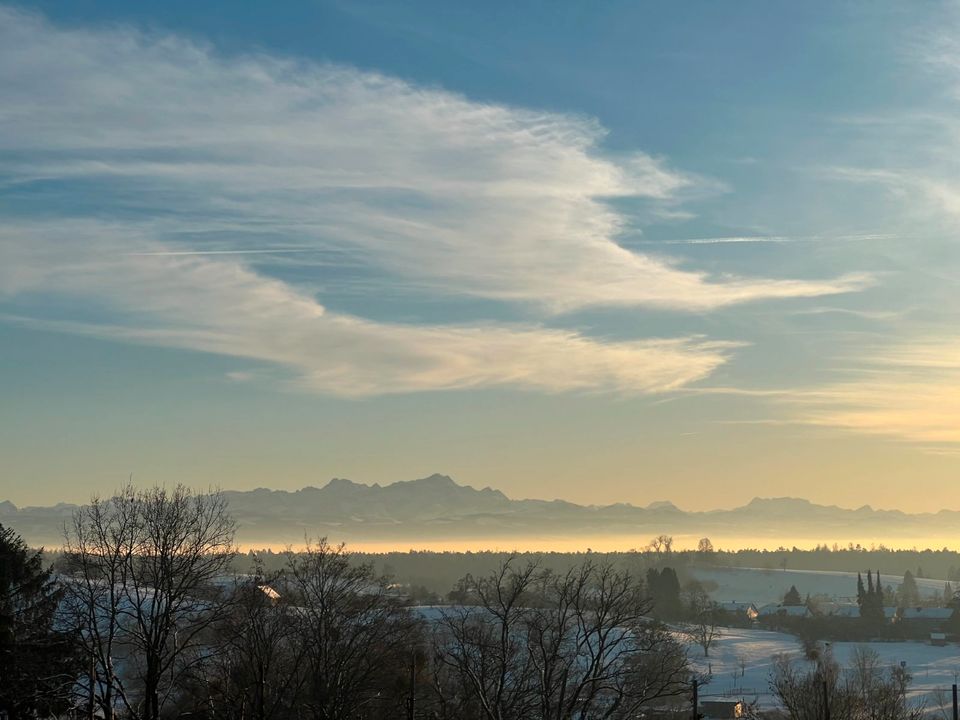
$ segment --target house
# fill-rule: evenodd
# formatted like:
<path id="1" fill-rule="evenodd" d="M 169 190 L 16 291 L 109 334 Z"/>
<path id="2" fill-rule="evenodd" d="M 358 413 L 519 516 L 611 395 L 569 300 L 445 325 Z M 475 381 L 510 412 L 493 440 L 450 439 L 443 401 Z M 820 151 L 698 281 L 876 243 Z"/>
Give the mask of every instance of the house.
<path id="1" fill-rule="evenodd" d="M 859 606 L 852 604 L 838 606 L 826 615 L 830 617 L 848 619 L 859 619 L 861 615 Z M 897 607 L 883 607 L 884 619 L 888 622 L 894 622 L 897 617 Z"/>
<path id="2" fill-rule="evenodd" d="M 718 603 L 718 608 L 723 611 L 732 615 L 744 615 L 748 620 L 753 620 L 757 618 L 759 614 L 757 607 L 753 603 L 749 602 L 727 601 Z"/>
<path id="3" fill-rule="evenodd" d="M 955 610 L 949 607 L 945 608 L 939 607 L 910 607 L 901 609 L 899 617 L 900 622 L 906 629 L 915 632 L 925 632 L 942 631 L 952 618 Z"/>
<path id="4" fill-rule="evenodd" d="M 769 604 L 762 607 L 758 610 L 758 618 L 790 617 L 795 618 L 806 618 L 812 616 L 809 608 L 804 605 L 791 606 L 779 604 Z"/>
<path id="5" fill-rule="evenodd" d="M 733 700 L 711 700 L 700 702 L 700 717 L 710 720 L 734 720 L 738 718 L 742 718 L 745 714 L 745 707 L 743 701 Z"/>
<path id="6" fill-rule="evenodd" d="M 951 619 L 955 609 L 948 607 L 911 607 L 902 609 L 900 616 L 901 621 L 908 622 L 920 622 L 943 623 Z"/>

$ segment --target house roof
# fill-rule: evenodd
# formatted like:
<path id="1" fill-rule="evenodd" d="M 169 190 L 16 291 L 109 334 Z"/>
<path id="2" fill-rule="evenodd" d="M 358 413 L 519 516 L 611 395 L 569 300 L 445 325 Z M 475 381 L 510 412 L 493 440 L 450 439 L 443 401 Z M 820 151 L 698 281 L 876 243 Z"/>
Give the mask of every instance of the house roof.
<path id="1" fill-rule="evenodd" d="M 268 585 L 257 585 L 258 589 L 267 597 L 272 600 L 277 600 L 281 597 L 279 593 Z"/>
<path id="2" fill-rule="evenodd" d="M 859 606 L 855 605 L 842 605 L 828 614 L 833 617 L 850 618 L 859 618 L 861 615 Z M 885 619 L 893 619 L 897 613 L 897 607 L 884 607 L 883 611 Z"/>
<path id="3" fill-rule="evenodd" d="M 915 608 L 904 608 L 901 614 L 902 620 L 948 620 L 953 616 L 954 608 L 937 608 L 917 607 Z"/>
<path id="4" fill-rule="evenodd" d="M 778 615 L 794 617 L 806 617 L 811 613 L 805 605 L 794 606 L 790 606 L 779 604 L 768 604 L 759 609 L 759 615 L 764 616 L 769 616 Z"/>
<path id="5" fill-rule="evenodd" d="M 756 613 L 757 609 L 753 602 L 749 602 L 727 601 L 718 603 L 719 608 L 728 612 L 739 613 L 739 612 L 748 613 L 752 611 Z"/>

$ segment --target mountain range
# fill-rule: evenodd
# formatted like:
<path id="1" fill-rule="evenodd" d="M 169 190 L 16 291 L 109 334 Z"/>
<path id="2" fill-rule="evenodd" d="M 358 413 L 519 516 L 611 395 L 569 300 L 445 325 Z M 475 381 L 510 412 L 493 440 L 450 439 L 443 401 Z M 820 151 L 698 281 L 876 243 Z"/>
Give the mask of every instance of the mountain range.
<path id="1" fill-rule="evenodd" d="M 667 501 L 657 501 L 643 507 L 622 503 L 602 506 L 576 504 L 560 500 L 511 499 L 498 490 L 460 485 L 448 476 L 436 474 L 420 479 L 372 486 L 336 478 L 322 487 L 308 487 L 295 491 L 274 490 L 224 491 L 231 511 L 239 523 L 238 541 L 245 545 L 301 544 L 306 537 L 358 543 L 395 543 L 400 547 L 474 541 L 477 547 L 503 546 L 512 542 L 525 546 L 536 540 L 545 548 L 553 541 L 583 538 L 585 548 L 591 539 L 619 537 L 622 548 L 643 547 L 652 536 L 665 533 L 684 538 L 711 537 L 715 542 L 737 538 L 752 538 L 754 546 L 774 547 L 799 542 L 880 542 L 896 546 L 900 541 L 953 537 L 960 524 L 960 512 L 945 510 L 935 513 L 910 514 L 894 510 L 876 510 L 866 505 L 856 509 L 819 505 L 798 498 L 756 498 L 740 508 L 709 511 L 684 511 Z M 0 503 L 0 523 L 13 527 L 30 543 L 52 547 L 61 544 L 62 529 L 77 506 L 61 502 L 52 506 L 18 508 L 8 500 Z"/>

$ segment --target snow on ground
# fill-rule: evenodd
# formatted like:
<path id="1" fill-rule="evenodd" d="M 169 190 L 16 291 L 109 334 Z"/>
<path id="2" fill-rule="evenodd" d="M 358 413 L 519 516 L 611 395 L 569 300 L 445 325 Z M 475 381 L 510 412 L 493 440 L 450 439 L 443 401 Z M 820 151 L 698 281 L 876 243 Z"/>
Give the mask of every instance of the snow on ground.
<path id="1" fill-rule="evenodd" d="M 826 595 L 836 599 L 855 600 L 857 573 L 833 571 L 718 567 L 714 568 L 697 567 L 691 569 L 691 573 L 697 580 L 715 582 L 718 587 L 710 592 L 712 599 L 719 602 L 751 602 L 759 607 L 764 604 L 780 602 L 791 585 L 795 585 L 802 595 Z M 933 579 L 917 579 L 917 585 L 923 595 L 934 594 L 942 597 L 945 581 Z M 902 581 L 902 576 L 881 575 L 882 584 L 898 587 Z"/>
<path id="2" fill-rule="evenodd" d="M 764 709 L 774 705 L 769 686 L 774 657 L 779 654 L 789 654 L 799 662 L 804 662 L 798 641 L 793 635 L 753 629 L 723 628 L 721 637 L 710 650 L 710 657 L 704 659 L 702 649 L 696 646 L 691 647 L 690 656 L 700 673 L 711 673 L 711 681 L 700 691 L 703 699 L 734 696 L 750 701 L 757 699 Z M 934 699 L 936 688 L 943 689 L 948 700 L 950 688 L 960 674 L 960 653 L 957 646 L 935 647 L 919 642 L 875 642 L 867 643 L 831 642 L 831 651 L 841 666 L 848 666 L 857 647 L 868 647 L 878 653 L 884 666 L 894 666 L 904 662 L 913 679 L 910 692 L 912 700 L 925 701 L 928 709 L 937 704 Z"/>
<path id="3" fill-rule="evenodd" d="M 700 691 L 701 698 L 705 700 L 727 697 L 759 702 L 761 709 L 776 706 L 769 687 L 775 656 L 789 654 L 796 662 L 805 663 L 798 640 L 794 635 L 756 629 L 721 628 L 721 635 L 711 648 L 709 657 L 705 658 L 700 646 L 690 645 L 689 656 L 699 674 L 709 675 L 711 679 Z M 928 710 L 936 708 L 935 691 L 941 689 L 948 704 L 950 687 L 960 676 L 960 647 L 954 644 L 943 647 L 936 647 L 920 642 L 832 642 L 829 648 L 841 666 L 849 666 L 857 647 L 868 647 L 879 654 L 882 666 L 891 667 L 904 662 L 913 679 L 910 690 L 911 700 L 925 703 Z M 425 606 L 413 608 L 415 612 L 431 623 L 437 622 L 443 613 L 452 611 L 451 607 Z M 827 592 L 821 589 L 810 592 Z"/>

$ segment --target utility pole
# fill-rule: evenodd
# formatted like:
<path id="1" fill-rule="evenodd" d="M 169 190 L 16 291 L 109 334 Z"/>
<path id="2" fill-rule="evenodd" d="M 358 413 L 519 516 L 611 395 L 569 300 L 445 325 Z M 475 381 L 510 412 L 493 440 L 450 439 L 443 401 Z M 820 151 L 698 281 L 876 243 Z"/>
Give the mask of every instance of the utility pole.
<path id="1" fill-rule="evenodd" d="M 695 676 L 692 681 L 692 720 L 700 720 L 699 710 L 698 689 L 698 681 Z"/>
<path id="2" fill-rule="evenodd" d="M 952 698 L 953 720 L 960 720 L 960 715 L 958 715 L 958 686 L 955 682 L 952 686 Z"/>
<path id="3" fill-rule="evenodd" d="M 408 706 L 408 720 L 415 720 L 415 701 L 416 679 L 416 654 L 414 653 L 411 658 L 410 673 L 409 699 Z"/>

